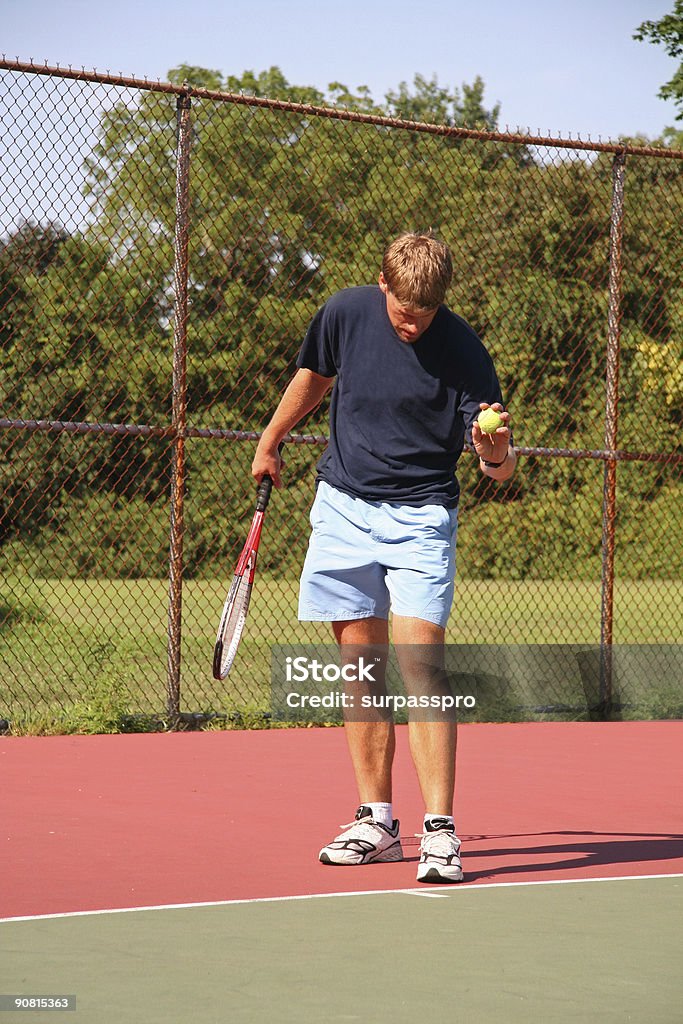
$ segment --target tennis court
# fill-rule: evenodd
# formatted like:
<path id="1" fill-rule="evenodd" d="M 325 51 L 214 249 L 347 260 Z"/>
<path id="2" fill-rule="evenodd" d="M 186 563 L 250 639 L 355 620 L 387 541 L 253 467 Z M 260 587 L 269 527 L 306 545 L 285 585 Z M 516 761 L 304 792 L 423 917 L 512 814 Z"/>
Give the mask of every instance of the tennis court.
<path id="1" fill-rule="evenodd" d="M 315 729 L 75 737 L 7 738 L 0 740 L 4 780 L 1 992 L 19 995 L 73 994 L 80 1021 L 407 1021 L 432 1016 L 471 1021 L 679 1021 L 683 989 L 680 972 L 683 871 L 683 824 L 681 817 L 683 723 L 673 722 L 466 725 L 460 728 L 456 821 L 463 840 L 465 883 L 451 888 L 415 886 L 421 802 L 409 757 L 405 727 L 399 727 L 394 799 L 405 839 L 405 862 L 334 869 L 317 863 L 317 850 L 354 811 L 353 790 L 343 729 Z M 33 1011 L 32 1019 L 51 1020 L 53 1011 Z"/>

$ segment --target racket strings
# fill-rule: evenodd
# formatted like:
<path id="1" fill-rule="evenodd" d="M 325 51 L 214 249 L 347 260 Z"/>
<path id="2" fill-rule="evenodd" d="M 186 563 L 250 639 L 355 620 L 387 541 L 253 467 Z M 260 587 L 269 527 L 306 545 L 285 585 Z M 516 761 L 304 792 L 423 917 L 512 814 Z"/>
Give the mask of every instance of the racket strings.
<path id="1" fill-rule="evenodd" d="M 222 630 L 222 647 L 220 667 L 222 677 L 226 676 L 234 660 L 246 620 L 250 597 L 252 588 L 247 576 L 242 576 L 239 581 L 233 595 L 231 605 Z"/>

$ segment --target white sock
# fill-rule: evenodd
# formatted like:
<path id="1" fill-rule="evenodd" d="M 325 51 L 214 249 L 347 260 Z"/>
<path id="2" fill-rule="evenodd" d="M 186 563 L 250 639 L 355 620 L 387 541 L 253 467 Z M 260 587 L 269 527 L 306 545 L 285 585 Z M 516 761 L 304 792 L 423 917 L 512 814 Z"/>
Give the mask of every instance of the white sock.
<path id="1" fill-rule="evenodd" d="M 363 806 L 371 808 L 373 820 L 390 828 L 393 823 L 393 811 L 391 803 L 377 802 L 365 802 Z"/>

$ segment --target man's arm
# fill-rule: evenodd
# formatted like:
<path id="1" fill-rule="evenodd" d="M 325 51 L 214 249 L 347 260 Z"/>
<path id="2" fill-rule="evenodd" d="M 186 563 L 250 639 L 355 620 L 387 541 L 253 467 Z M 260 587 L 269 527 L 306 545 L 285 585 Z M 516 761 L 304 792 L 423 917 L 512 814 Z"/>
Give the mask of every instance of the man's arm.
<path id="1" fill-rule="evenodd" d="M 318 406 L 332 386 L 335 378 L 324 377 L 304 368 L 298 370 L 294 377 L 286 389 L 276 410 L 264 431 L 258 444 L 252 465 L 252 474 L 259 483 L 265 474 L 270 475 L 276 488 L 281 486 L 280 466 L 281 462 L 277 449 L 281 441 L 302 418 Z"/>
<path id="2" fill-rule="evenodd" d="M 490 465 L 490 460 L 483 460 L 480 456 L 480 468 L 482 473 L 494 480 L 501 482 L 511 478 L 514 473 L 517 462 L 517 456 L 512 445 L 508 445 L 507 454 L 503 456 L 502 464 L 495 466 Z"/>

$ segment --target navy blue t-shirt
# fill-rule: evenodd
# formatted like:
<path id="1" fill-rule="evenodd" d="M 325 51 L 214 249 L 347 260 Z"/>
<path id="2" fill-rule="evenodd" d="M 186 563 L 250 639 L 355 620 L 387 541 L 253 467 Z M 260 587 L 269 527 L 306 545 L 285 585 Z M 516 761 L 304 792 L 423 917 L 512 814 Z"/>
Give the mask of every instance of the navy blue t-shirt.
<path id="1" fill-rule="evenodd" d="M 330 407 L 330 441 L 318 464 L 318 477 L 346 493 L 368 500 L 412 505 L 439 504 L 452 508 L 458 505 L 459 486 L 454 472 L 466 438 L 471 441 L 471 426 L 480 411 L 480 402 L 502 402 L 500 387 L 491 358 L 471 326 L 442 304 L 426 332 L 414 343 L 401 342 L 388 317 L 385 296 L 378 286 L 365 286 L 339 291 L 318 311 L 310 325 L 297 360 L 297 366 L 326 377 L 336 376 Z"/>

